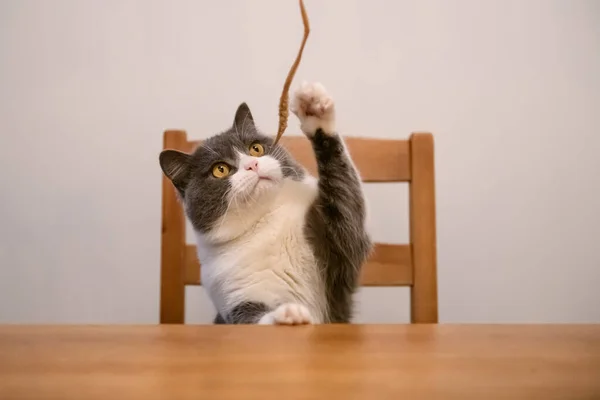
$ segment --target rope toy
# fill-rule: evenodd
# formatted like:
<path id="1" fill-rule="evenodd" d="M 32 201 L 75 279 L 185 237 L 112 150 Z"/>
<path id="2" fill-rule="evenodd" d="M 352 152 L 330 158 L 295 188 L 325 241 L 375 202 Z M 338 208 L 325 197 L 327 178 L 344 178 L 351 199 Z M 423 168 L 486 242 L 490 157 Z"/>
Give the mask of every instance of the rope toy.
<path id="1" fill-rule="evenodd" d="M 299 0 L 299 2 L 304 29 L 304 34 L 303 39 L 295 60 L 290 69 L 284 84 L 279 104 L 279 121 L 278 132 L 274 144 L 277 144 L 286 129 L 289 115 L 289 89 L 297 69 L 300 63 L 303 51 L 310 32 L 309 20 L 304 5 L 303 0 Z"/>

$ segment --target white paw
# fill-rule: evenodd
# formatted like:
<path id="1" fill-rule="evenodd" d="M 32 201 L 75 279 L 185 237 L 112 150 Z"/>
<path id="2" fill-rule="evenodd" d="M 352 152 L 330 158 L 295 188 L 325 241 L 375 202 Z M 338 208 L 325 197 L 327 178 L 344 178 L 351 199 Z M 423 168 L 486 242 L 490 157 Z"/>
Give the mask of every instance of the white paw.
<path id="1" fill-rule="evenodd" d="M 259 320 L 258 324 L 269 325 L 289 325 L 312 324 L 313 320 L 308 309 L 303 305 L 292 303 L 287 303 L 282 305 L 281 305 L 273 311 L 266 314 Z"/>
<path id="2" fill-rule="evenodd" d="M 291 101 L 290 110 L 299 118 L 302 130 L 306 135 L 313 136 L 319 127 L 327 134 L 335 134 L 335 111 L 334 102 L 327 92 L 323 85 L 319 83 L 308 83 L 304 82 L 294 94 Z"/>

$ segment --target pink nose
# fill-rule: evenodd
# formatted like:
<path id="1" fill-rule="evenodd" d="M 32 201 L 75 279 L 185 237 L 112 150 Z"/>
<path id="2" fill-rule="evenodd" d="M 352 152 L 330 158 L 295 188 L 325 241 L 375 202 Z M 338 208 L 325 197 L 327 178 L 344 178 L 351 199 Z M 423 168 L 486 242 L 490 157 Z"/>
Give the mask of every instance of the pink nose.
<path id="1" fill-rule="evenodd" d="M 258 160 L 251 160 L 245 165 L 245 169 L 248 170 L 252 170 L 256 172 L 258 171 Z"/>

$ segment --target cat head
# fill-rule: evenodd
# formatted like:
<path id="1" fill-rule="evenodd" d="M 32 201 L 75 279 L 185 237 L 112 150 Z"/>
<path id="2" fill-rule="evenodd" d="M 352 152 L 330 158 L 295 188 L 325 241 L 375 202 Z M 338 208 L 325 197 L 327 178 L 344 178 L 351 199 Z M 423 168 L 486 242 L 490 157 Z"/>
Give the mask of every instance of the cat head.
<path id="1" fill-rule="evenodd" d="M 251 212 L 257 205 L 273 199 L 282 187 L 286 179 L 299 180 L 303 179 L 303 171 L 282 146 L 274 144 L 273 139 L 259 132 L 255 125 L 251 112 L 246 103 L 242 103 L 237 109 L 232 127 L 203 141 L 191 155 L 174 150 L 165 150 L 160 154 L 159 161 L 164 174 L 171 180 L 183 203 L 187 215 L 195 230 L 204 233 L 210 232 L 226 214 Z"/>

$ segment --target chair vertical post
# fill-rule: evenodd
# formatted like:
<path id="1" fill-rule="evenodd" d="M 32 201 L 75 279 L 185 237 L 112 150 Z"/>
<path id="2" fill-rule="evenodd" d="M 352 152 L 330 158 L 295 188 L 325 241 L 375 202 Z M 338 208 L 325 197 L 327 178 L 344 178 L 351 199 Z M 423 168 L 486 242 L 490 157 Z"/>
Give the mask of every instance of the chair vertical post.
<path id="1" fill-rule="evenodd" d="M 185 217 L 174 187 L 169 179 L 163 175 L 162 186 L 162 224 L 161 247 L 161 275 L 160 298 L 160 324 L 184 324 L 185 300 L 184 269 L 185 235 Z M 169 149 L 184 150 L 187 145 L 187 136 L 185 131 L 165 131 L 163 139 L 163 149 Z"/>
<path id="2" fill-rule="evenodd" d="M 411 290 L 411 323 L 438 323 L 437 274 L 435 195 L 434 152 L 434 144 L 433 135 L 426 133 L 413 133 L 410 138 L 410 155 L 411 175 L 409 200 L 410 214 L 410 237 L 412 252 L 414 281 Z"/>

